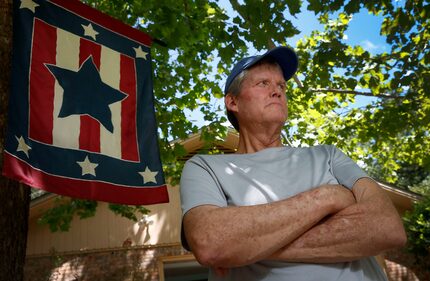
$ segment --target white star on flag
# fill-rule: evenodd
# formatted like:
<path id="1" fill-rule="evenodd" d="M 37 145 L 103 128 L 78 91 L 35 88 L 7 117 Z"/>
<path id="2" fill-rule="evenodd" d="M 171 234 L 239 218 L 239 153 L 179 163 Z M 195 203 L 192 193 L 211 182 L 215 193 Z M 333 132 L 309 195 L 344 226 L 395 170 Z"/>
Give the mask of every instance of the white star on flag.
<path id="1" fill-rule="evenodd" d="M 92 39 L 96 40 L 96 35 L 98 35 L 98 32 L 94 30 L 94 29 L 91 23 L 90 23 L 86 26 L 82 24 L 81 26 L 84 28 L 84 36 L 88 36 L 94 38 Z"/>
<path id="2" fill-rule="evenodd" d="M 25 141 L 23 137 L 21 136 L 20 138 L 16 137 L 17 141 L 18 139 L 18 144 L 17 151 L 21 151 L 25 153 L 28 158 L 29 156 L 29 151 L 31 148 Z"/>
<path id="3" fill-rule="evenodd" d="M 82 175 L 89 174 L 95 176 L 96 176 L 95 169 L 98 165 L 98 164 L 90 162 L 90 161 L 87 155 L 83 162 L 77 161 L 77 163 L 81 166 L 82 170 Z"/>
<path id="4" fill-rule="evenodd" d="M 30 10 L 34 13 L 35 12 L 35 8 L 39 6 L 39 5 L 31 0 L 21 0 L 20 9 L 26 8 Z"/>
<path id="5" fill-rule="evenodd" d="M 147 60 L 147 57 L 145 57 L 149 54 L 147 52 L 143 51 L 142 47 L 140 46 L 136 48 L 133 47 L 133 50 L 134 48 L 136 54 L 136 58 L 144 58 L 142 59 Z"/>
<path id="6" fill-rule="evenodd" d="M 138 173 L 143 177 L 144 183 L 145 184 L 149 182 L 157 183 L 155 178 L 158 173 L 157 171 L 152 171 L 147 167 L 146 166 L 145 171 L 141 172 Z"/>

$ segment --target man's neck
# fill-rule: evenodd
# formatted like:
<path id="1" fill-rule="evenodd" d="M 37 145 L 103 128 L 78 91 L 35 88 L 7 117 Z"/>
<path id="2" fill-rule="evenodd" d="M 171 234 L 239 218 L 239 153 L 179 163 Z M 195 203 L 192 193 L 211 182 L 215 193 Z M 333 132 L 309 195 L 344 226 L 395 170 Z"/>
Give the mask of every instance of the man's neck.
<path id="1" fill-rule="evenodd" d="M 240 131 L 239 141 L 238 148 L 236 153 L 244 154 L 247 153 L 253 153 L 257 152 L 266 148 L 275 147 L 282 147 L 283 145 L 281 139 L 281 133 L 280 135 L 281 128 L 261 128 L 258 130 L 251 128 L 241 128 Z"/>

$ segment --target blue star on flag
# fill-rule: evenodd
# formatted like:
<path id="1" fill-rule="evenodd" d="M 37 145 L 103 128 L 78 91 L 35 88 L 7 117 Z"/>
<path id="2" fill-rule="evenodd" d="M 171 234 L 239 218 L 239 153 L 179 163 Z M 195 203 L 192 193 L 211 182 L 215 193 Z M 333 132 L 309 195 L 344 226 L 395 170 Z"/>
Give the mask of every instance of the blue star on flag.
<path id="1" fill-rule="evenodd" d="M 102 81 L 99 73 L 93 61 L 92 56 L 89 56 L 77 72 L 49 64 L 45 64 L 46 66 L 54 76 L 64 91 L 62 105 L 58 117 L 66 117 L 72 115 L 82 115 L 87 114 L 100 122 L 109 132 L 113 132 L 112 114 L 109 105 L 116 102 L 123 100 L 127 95 L 118 90 L 113 88 Z"/>

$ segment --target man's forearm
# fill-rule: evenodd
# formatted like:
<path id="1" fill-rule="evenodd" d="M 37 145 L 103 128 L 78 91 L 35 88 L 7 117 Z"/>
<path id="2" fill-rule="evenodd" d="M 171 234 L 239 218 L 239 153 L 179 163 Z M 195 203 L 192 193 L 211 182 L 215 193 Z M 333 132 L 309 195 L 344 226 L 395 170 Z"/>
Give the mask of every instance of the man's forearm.
<path id="1" fill-rule="evenodd" d="M 401 221 L 397 213 L 389 199 L 382 194 L 382 190 L 379 190 L 370 179 L 362 179 L 360 184 L 371 185 L 363 192 L 356 192 L 357 199 L 358 203 L 352 205 L 320 222 L 297 239 L 271 256 L 270 259 L 282 260 L 293 262 L 326 263 L 349 261 L 368 256 L 376 255 L 385 250 L 403 245 L 405 241 L 405 236 Z"/>
<path id="2" fill-rule="evenodd" d="M 343 187 L 325 186 L 295 196 L 278 202 L 254 206 L 221 208 L 212 206 L 206 206 L 198 207 L 189 211 L 184 218 L 184 227 L 186 236 L 192 250 L 199 262 L 205 265 L 213 267 L 235 267 L 253 263 L 266 258 L 293 241 L 329 214 L 336 212 L 355 202 L 351 192 Z"/>
<path id="3" fill-rule="evenodd" d="M 373 231 L 369 230 L 365 223 L 360 219 L 361 215 L 358 206 L 356 205 L 331 216 L 309 230 L 290 244 L 284 247 L 268 259 L 282 260 L 292 262 L 322 263 L 345 262 L 376 254 L 369 246 L 373 244 L 371 241 L 376 237 L 367 237 L 373 235 Z M 354 208 L 357 212 L 356 214 L 352 213 Z"/>

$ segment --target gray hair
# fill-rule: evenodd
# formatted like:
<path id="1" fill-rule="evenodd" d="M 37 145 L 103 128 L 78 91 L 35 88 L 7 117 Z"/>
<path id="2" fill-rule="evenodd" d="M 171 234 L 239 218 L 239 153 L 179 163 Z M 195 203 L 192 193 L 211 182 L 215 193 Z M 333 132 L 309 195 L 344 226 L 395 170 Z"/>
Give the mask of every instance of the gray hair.
<path id="1" fill-rule="evenodd" d="M 242 87 L 242 83 L 244 80 L 248 71 L 248 69 L 244 69 L 239 75 L 237 75 L 230 85 L 227 92 L 231 95 L 235 97 L 239 95 L 240 92 Z M 233 112 L 232 112 L 227 109 L 227 117 L 230 122 L 237 131 L 239 132 L 239 123 L 236 117 Z"/>

